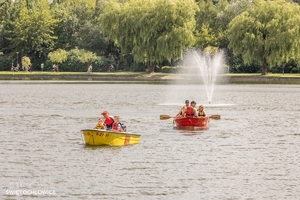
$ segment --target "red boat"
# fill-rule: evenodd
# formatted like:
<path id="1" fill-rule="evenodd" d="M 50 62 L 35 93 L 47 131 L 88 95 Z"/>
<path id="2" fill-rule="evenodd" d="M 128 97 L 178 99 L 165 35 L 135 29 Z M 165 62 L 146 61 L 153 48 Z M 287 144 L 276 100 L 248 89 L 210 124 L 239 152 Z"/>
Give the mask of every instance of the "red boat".
<path id="1" fill-rule="evenodd" d="M 174 119 L 174 123 L 179 127 L 189 127 L 187 126 L 194 127 L 198 127 L 206 129 L 208 128 L 209 118 L 210 117 L 200 117 L 202 118 L 194 117 L 179 117 Z"/>

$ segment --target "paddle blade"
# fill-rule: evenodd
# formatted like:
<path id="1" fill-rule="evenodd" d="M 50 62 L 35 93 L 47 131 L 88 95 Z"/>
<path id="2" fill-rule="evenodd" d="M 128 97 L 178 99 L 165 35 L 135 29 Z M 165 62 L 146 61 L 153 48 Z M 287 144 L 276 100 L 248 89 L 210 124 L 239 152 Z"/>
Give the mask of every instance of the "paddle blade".
<path id="1" fill-rule="evenodd" d="M 209 118 L 214 119 L 220 119 L 222 117 L 219 115 L 212 115 L 210 116 L 209 117 Z"/>
<path id="2" fill-rule="evenodd" d="M 164 120 L 172 118 L 171 116 L 167 115 L 160 115 L 160 120 Z"/>

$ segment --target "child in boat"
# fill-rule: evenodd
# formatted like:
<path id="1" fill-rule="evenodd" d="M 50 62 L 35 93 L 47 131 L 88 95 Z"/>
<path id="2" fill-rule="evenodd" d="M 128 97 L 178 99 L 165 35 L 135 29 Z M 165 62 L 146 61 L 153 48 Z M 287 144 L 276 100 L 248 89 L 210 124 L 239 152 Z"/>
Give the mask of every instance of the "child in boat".
<path id="1" fill-rule="evenodd" d="M 103 120 L 104 119 L 100 118 L 99 117 L 98 122 L 95 126 L 94 129 L 103 130 L 105 129 L 105 124 L 104 126 Z"/>
<path id="2" fill-rule="evenodd" d="M 206 117 L 206 112 L 205 114 L 204 108 L 201 104 L 198 109 L 198 117 Z"/>
<path id="3" fill-rule="evenodd" d="M 121 123 L 120 124 L 120 120 L 119 116 L 114 116 L 114 122 L 112 126 L 112 130 L 115 131 L 124 132 L 124 130 Z"/>

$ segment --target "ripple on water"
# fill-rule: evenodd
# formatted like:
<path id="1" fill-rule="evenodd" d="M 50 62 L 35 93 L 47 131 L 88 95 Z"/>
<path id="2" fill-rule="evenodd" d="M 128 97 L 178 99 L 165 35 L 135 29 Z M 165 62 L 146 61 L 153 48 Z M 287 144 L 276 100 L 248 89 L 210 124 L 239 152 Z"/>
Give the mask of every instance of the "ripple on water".
<path id="1" fill-rule="evenodd" d="M 42 189 L 54 189 L 57 195 L 44 197 L 51 199 L 63 198 L 74 199 L 297 199 L 300 194 L 299 156 L 300 150 L 299 123 L 299 106 L 295 99 L 299 99 L 299 86 L 245 85 L 219 85 L 212 102 L 223 102 L 219 106 L 205 105 L 207 114 L 221 114 L 221 120 L 211 120 L 209 130 L 175 129 L 172 120 L 160 120 L 159 115 L 166 114 L 171 116 L 178 111 L 185 99 L 196 100 L 198 104 L 206 102 L 205 95 L 195 92 L 200 86 L 190 85 L 192 93 L 183 86 L 173 87 L 165 85 L 74 84 L 19 84 L 0 84 L 0 112 L 1 138 L 0 163 L 0 183 L 2 190 L 20 188 L 20 180 L 23 188 Z M 140 144 L 122 147 L 92 147 L 83 145 L 80 134 L 81 129 L 94 126 L 103 109 L 108 109 L 113 115 L 117 113 L 130 131 L 141 134 Z M 16 198 L 5 195 L 6 200 Z"/>

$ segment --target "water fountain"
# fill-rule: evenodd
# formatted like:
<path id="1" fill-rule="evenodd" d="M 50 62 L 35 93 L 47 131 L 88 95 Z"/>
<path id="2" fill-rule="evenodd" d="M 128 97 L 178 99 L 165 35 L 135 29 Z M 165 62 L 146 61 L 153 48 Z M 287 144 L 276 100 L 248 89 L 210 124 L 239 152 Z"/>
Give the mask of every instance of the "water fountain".
<path id="1" fill-rule="evenodd" d="M 217 79 L 224 68 L 221 67 L 224 65 L 223 54 L 224 54 L 222 50 L 211 53 L 209 49 L 208 49 L 204 52 L 193 49 L 192 50 L 188 50 L 184 55 L 183 63 L 182 64 L 186 67 L 188 67 L 188 73 L 196 73 L 201 77 L 204 84 L 209 105 L 212 101 L 214 89 Z"/>
<path id="2" fill-rule="evenodd" d="M 201 55 L 196 51 L 192 51 L 194 52 L 194 56 L 196 57 L 201 76 L 204 83 L 209 104 L 211 103 L 213 95 L 214 89 L 214 87 L 216 83 L 217 77 L 221 72 L 221 68 L 223 64 L 223 51 L 215 52 L 212 56 L 208 50 Z"/>
<path id="3" fill-rule="evenodd" d="M 191 49 L 184 52 L 182 61 L 177 65 L 182 67 L 177 73 L 181 75 L 176 79 L 175 79 L 173 84 L 168 86 L 170 87 L 168 94 L 167 92 L 165 102 L 159 105 L 178 106 L 183 106 L 185 99 L 194 100 L 197 102 L 197 105 L 202 105 L 205 107 L 220 107 L 227 106 L 230 104 L 218 103 L 212 103 L 216 84 L 224 81 L 221 75 L 224 71 L 224 52 L 221 50 L 212 52 L 208 49 L 205 51 Z M 208 101 L 208 104 L 203 103 Z"/>

